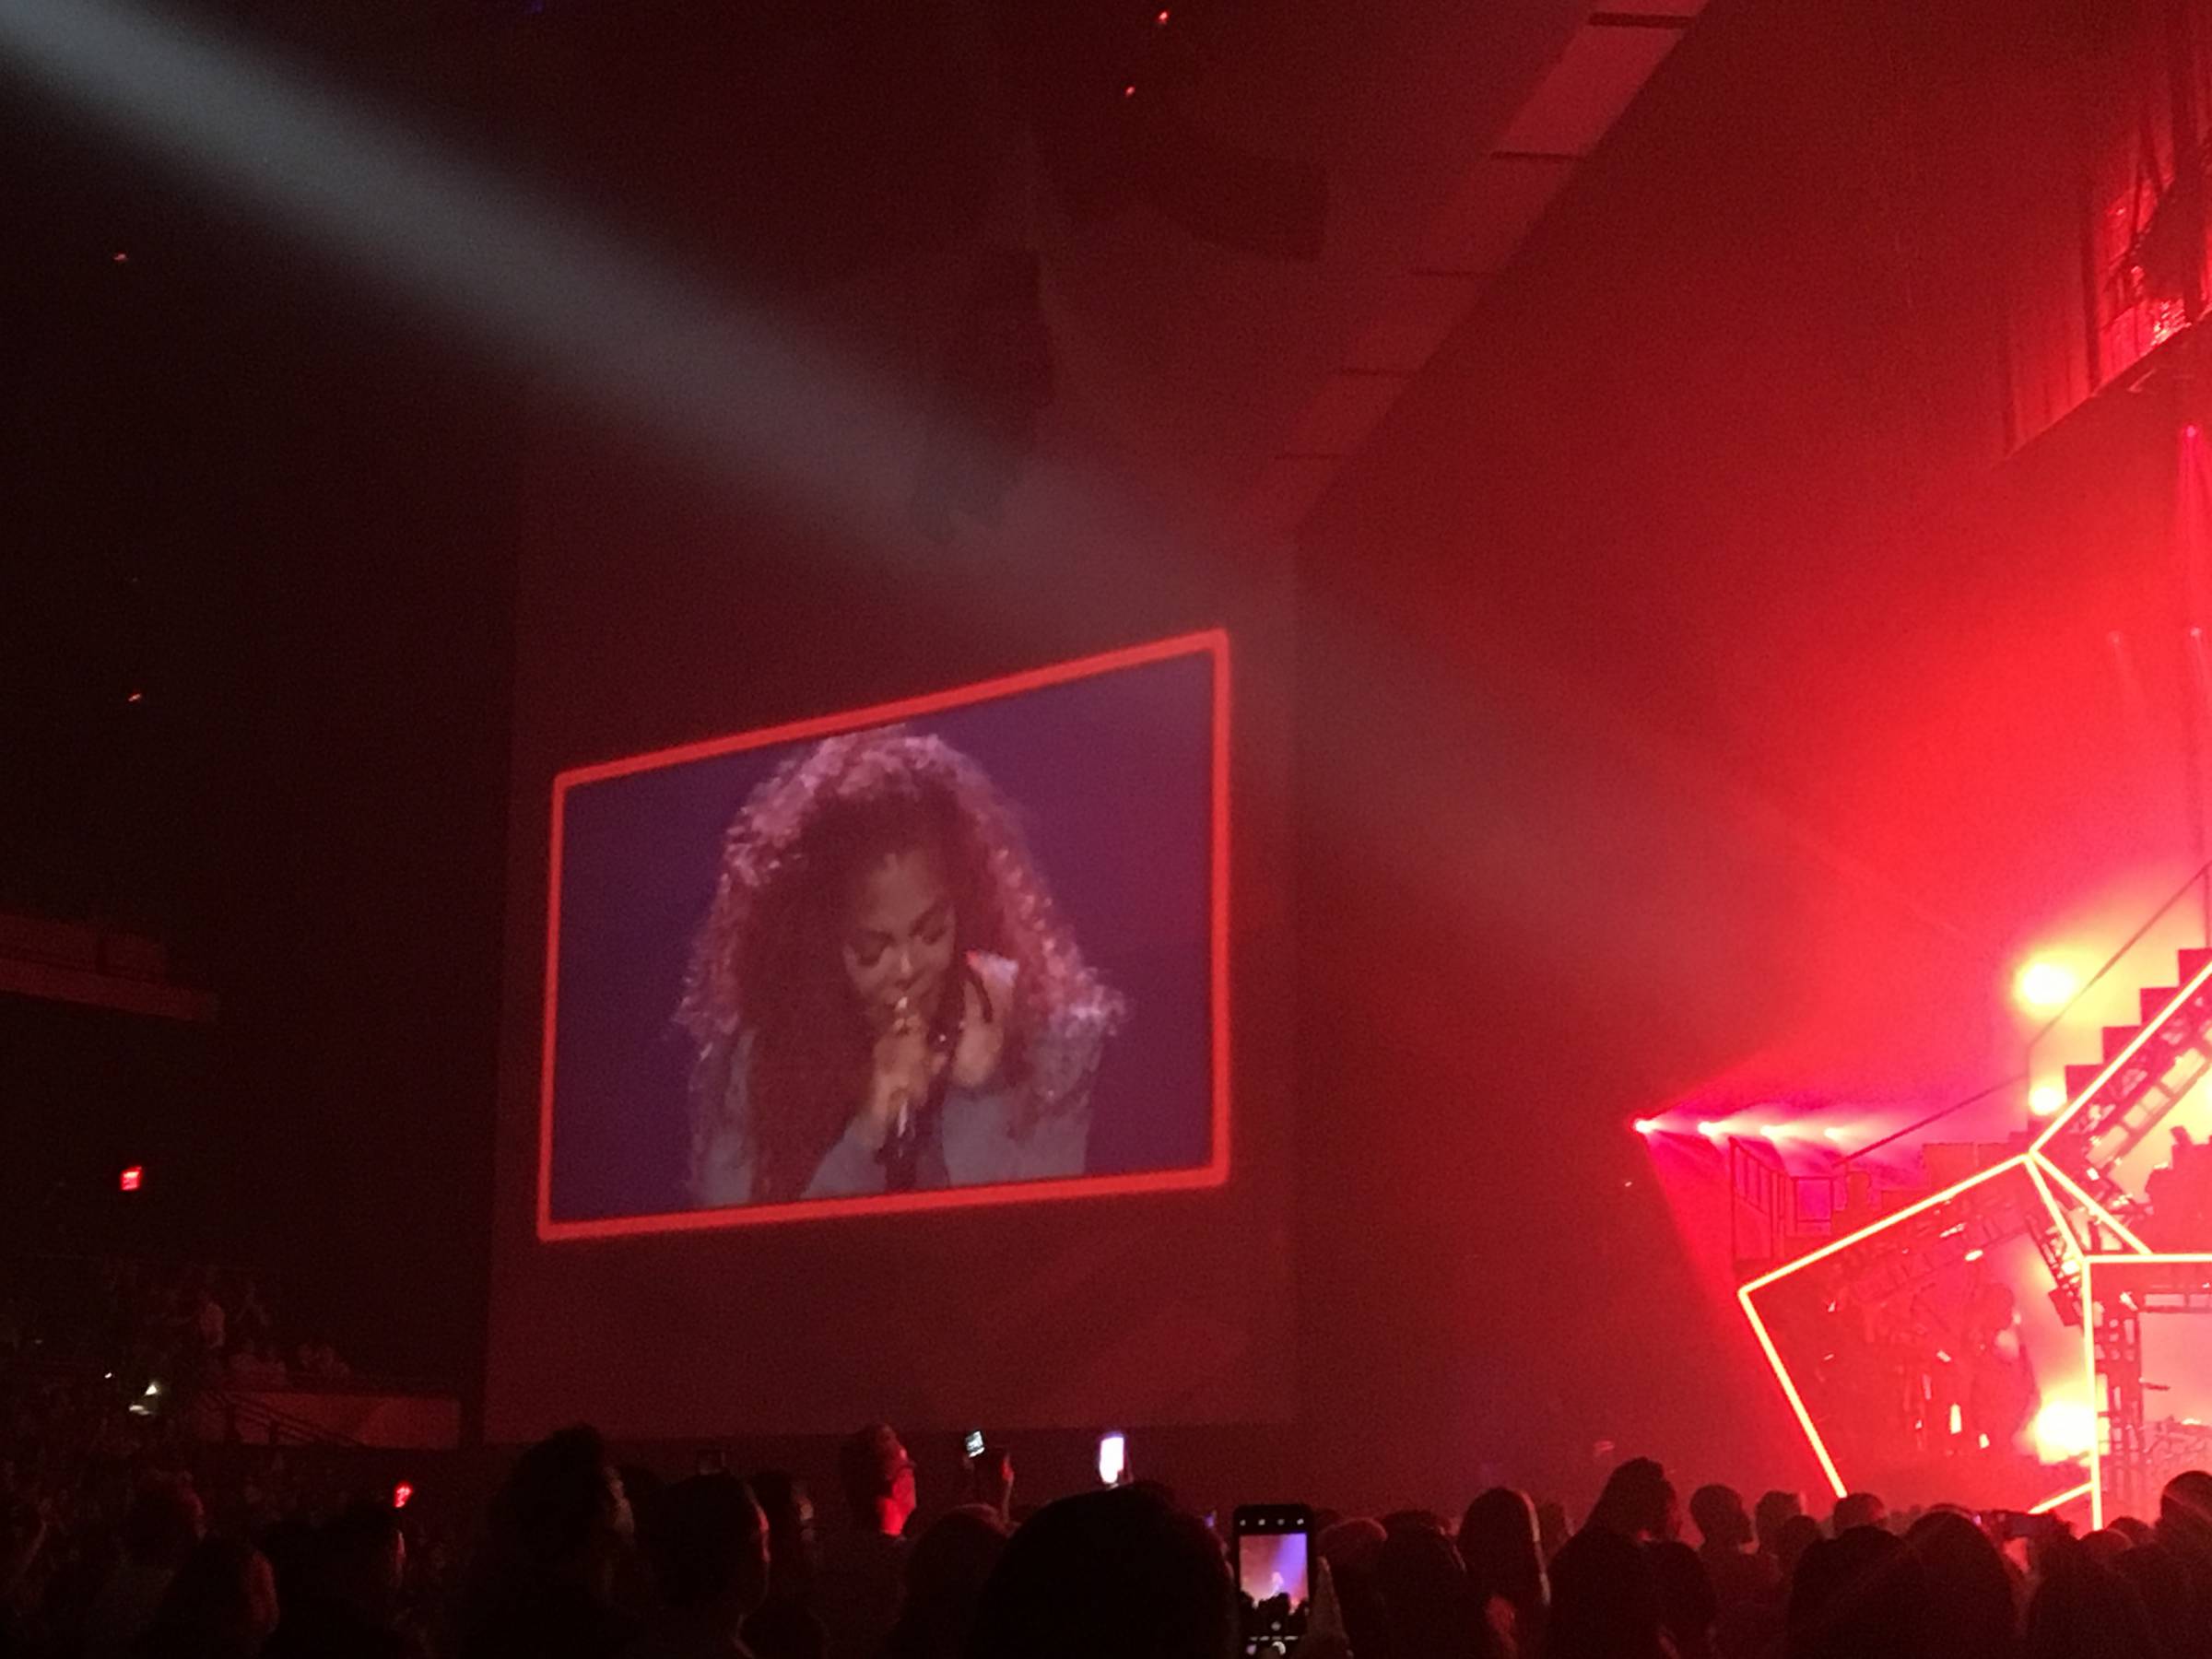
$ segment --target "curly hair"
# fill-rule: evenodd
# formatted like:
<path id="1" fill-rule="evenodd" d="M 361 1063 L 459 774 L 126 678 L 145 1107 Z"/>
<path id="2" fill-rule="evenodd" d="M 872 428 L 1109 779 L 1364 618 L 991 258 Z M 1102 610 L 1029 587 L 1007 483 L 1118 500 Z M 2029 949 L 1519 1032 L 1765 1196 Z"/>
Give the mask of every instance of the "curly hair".
<path id="1" fill-rule="evenodd" d="M 876 858 L 918 845 L 939 852 L 951 892 L 957 962 L 986 951 L 1014 963 L 1011 1006 L 1006 1011 L 1002 1073 L 1018 1092 L 1016 1132 L 1024 1135 L 1058 1104 L 1051 1080 L 1033 1073 L 1041 1036 L 1110 1031 L 1120 1023 L 1126 1005 L 1089 967 L 1056 908 L 1014 811 L 976 763 L 940 739 L 892 725 L 830 738 L 782 765 L 753 791 L 725 834 L 713 902 L 696 939 L 677 1019 L 700 1051 L 692 1094 L 692 1155 L 697 1172 L 716 1133 L 735 1126 L 750 1139 L 754 1202 L 785 1201 L 802 1195 L 816 1168 L 842 1134 L 870 1075 L 871 1039 L 837 951 L 851 881 Z M 728 1077 L 741 1035 L 747 1038 L 745 1123 L 730 1125 Z"/>

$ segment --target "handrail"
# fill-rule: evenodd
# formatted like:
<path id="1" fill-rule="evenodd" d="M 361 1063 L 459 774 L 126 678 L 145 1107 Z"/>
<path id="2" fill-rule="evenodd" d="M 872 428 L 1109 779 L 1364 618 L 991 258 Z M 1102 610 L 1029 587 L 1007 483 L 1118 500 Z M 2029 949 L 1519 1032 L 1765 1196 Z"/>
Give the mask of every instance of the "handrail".
<path id="1" fill-rule="evenodd" d="M 1839 1164 L 1839 1173 L 1849 1171 L 1857 1161 L 1910 1135 L 1932 1125 L 1947 1117 L 2025 1081 L 2028 1074 L 2019 1073 L 1983 1088 L 1888 1134 L 1845 1156 Z"/>
<path id="2" fill-rule="evenodd" d="M 211 1387 L 202 1393 L 201 1398 L 225 1411 L 233 1429 L 241 1419 L 288 1431 L 304 1443 L 359 1448 L 366 1443 L 350 1435 L 277 1408 L 252 1391 L 240 1391 L 226 1387 Z"/>

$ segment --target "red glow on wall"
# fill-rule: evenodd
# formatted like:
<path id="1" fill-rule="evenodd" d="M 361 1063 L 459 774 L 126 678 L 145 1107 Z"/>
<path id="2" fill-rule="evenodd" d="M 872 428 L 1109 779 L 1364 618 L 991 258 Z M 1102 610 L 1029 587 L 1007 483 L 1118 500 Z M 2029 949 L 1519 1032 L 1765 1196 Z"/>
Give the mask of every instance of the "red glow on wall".
<path id="1" fill-rule="evenodd" d="M 141 1166 L 133 1165 L 120 1171 L 118 1181 L 119 1190 L 125 1193 L 134 1193 L 141 1190 L 144 1171 Z"/>

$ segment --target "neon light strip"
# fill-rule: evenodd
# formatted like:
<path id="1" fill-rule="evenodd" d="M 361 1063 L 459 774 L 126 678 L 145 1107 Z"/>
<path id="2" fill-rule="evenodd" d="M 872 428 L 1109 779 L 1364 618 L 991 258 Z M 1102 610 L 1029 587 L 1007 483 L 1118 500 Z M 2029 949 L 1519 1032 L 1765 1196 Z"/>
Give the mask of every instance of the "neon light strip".
<path id="1" fill-rule="evenodd" d="M 2058 1236 L 2064 1240 L 2067 1253 L 2078 1261 L 2085 1253 L 2080 1241 L 2076 1238 L 2066 1207 L 2060 1205 L 2044 1179 L 2040 1167 L 2041 1160 L 2030 1154 L 2026 1168 L 2044 1203 Z"/>
<path id="2" fill-rule="evenodd" d="M 2028 1149 L 2039 1155 L 2053 1138 L 2086 1104 L 2088 1100 L 2212 977 L 2212 962 L 2183 985 L 2155 1018 L 2144 1026 L 2135 1038 L 2123 1049 L 2049 1125 Z"/>
<path id="3" fill-rule="evenodd" d="M 2029 1512 L 2034 1514 L 2047 1513 L 2085 1497 L 2094 1497 L 2095 1484 L 2093 1480 L 2082 1484 L 2038 1503 Z"/>
<path id="4" fill-rule="evenodd" d="M 1848 1495 L 1849 1489 L 1841 1478 L 1809 1413 L 1751 1300 L 1753 1286 L 1745 1286 L 1737 1293 L 1755 1335 L 1838 1500 Z"/>
<path id="5" fill-rule="evenodd" d="M 1745 1284 L 1738 1293 L 1745 1295 L 1761 1289 L 1792 1273 L 1849 1247 L 1933 1206 L 1942 1204 L 1974 1186 L 2025 1163 L 2030 1154 L 2021 1153 L 1977 1172 L 1952 1186 L 1794 1259 Z"/>
<path id="6" fill-rule="evenodd" d="M 2101 1403 L 2103 1396 L 2095 1356 L 2091 1274 L 2096 1266 L 2139 1268 L 2157 1265 L 2212 1265 L 2212 1253 L 2147 1253 L 2139 1254 L 2090 1254 L 2080 1257 L 2083 1272 L 2084 1347 L 2089 1368 L 2093 1404 L 2100 1431 L 2092 1438 L 2089 1463 L 2093 1489 L 2090 1495 L 2092 1528 L 2102 1528 L 2104 1506 L 2101 1472 L 2101 1427 L 2106 1416 Z"/>
<path id="7" fill-rule="evenodd" d="M 2155 1253 L 2128 1229 L 2053 1163 L 2032 1152 L 2028 1156 L 2034 1159 L 2053 1178 L 2058 1181 L 2139 1256 L 2149 1256 Z"/>
<path id="8" fill-rule="evenodd" d="M 2091 1280 L 2094 1257 L 2083 1256 L 2080 1289 L 2084 1354 L 2088 1375 L 2092 1418 L 2092 1430 L 2088 1459 L 2092 1530 L 2101 1529 L 2103 1523 L 2101 1450 L 2107 1423 L 2106 1396 L 2097 1361 L 2095 1340 L 2095 1306 Z"/>

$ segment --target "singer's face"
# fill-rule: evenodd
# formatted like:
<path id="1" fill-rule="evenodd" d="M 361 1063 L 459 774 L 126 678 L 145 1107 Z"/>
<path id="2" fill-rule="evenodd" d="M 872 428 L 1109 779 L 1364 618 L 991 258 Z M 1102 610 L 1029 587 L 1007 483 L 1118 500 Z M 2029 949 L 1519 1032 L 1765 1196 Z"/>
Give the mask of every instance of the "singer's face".
<path id="1" fill-rule="evenodd" d="M 894 852 L 865 866 L 852 886 L 841 953 L 848 980 L 873 1030 L 888 1027 L 902 996 L 917 1017 L 931 1019 L 952 972 L 956 931 L 952 898 L 942 860 L 934 848 L 923 846 Z"/>

